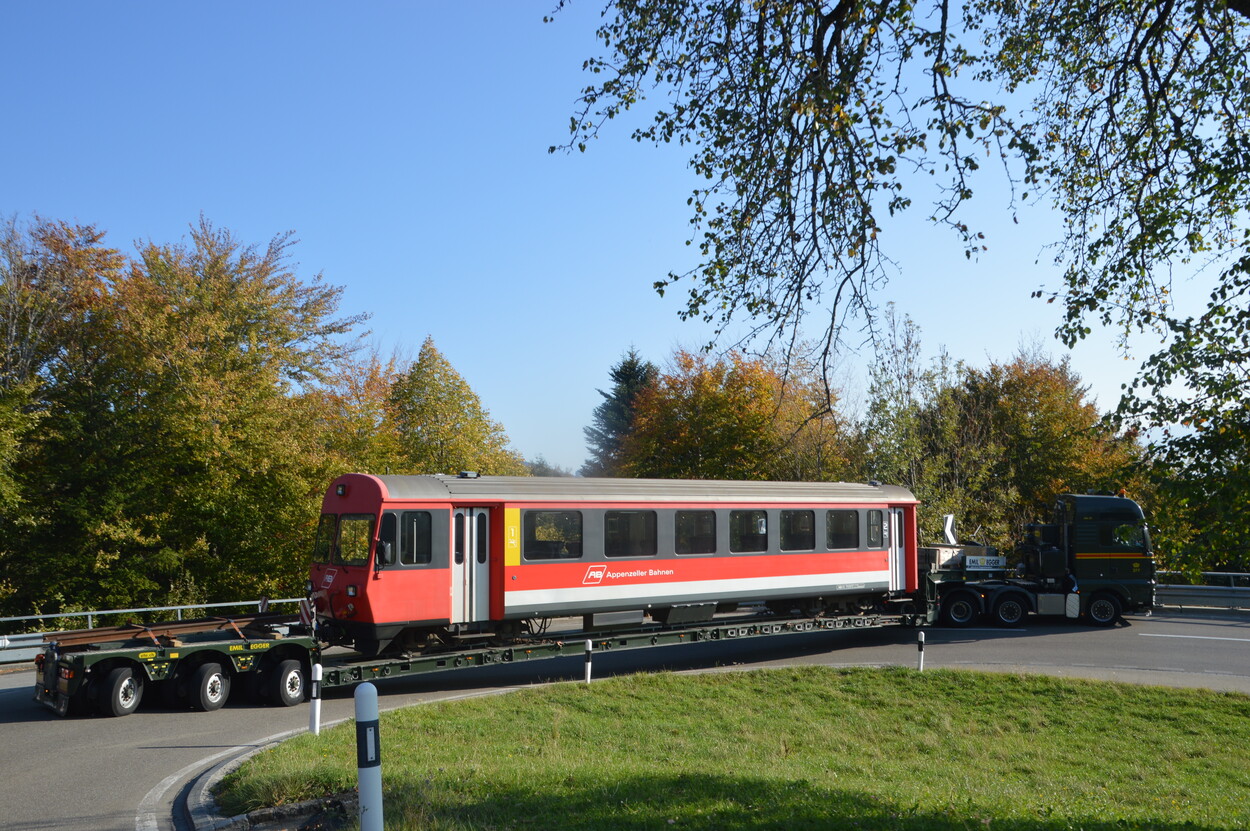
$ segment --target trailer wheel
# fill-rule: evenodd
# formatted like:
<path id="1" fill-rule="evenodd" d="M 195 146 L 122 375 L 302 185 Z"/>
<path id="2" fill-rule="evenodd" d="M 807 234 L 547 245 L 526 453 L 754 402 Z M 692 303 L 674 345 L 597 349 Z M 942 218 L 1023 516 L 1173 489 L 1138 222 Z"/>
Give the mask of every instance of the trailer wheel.
<path id="1" fill-rule="evenodd" d="M 976 621 L 980 611 L 978 605 L 970 594 L 962 591 L 949 596 L 943 601 L 941 614 L 943 622 L 947 625 L 953 627 L 966 627 Z"/>
<path id="2" fill-rule="evenodd" d="M 142 699 L 144 687 L 142 679 L 136 675 L 131 667 L 124 666 L 111 669 L 100 691 L 99 710 L 107 716 L 119 717 L 131 714 L 137 709 Z"/>
<path id="3" fill-rule="evenodd" d="M 1013 594 L 1000 598 L 993 607 L 993 619 L 998 625 L 1007 627 L 1019 625 L 1027 615 L 1028 609 L 1019 596 Z"/>
<path id="4" fill-rule="evenodd" d="M 1093 597 L 1086 611 L 1086 619 L 1089 624 L 1096 626 L 1105 627 L 1113 625 L 1121 616 L 1121 608 L 1119 600 L 1115 595 L 1107 593 L 1100 593 Z"/>
<path id="5" fill-rule="evenodd" d="M 207 662 L 198 667 L 192 677 L 189 696 L 193 708 L 202 711 L 214 711 L 223 707 L 229 696 L 231 681 L 229 674 L 225 672 L 220 664 L 213 662 Z"/>
<path id="6" fill-rule="evenodd" d="M 299 660 L 288 659 L 280 662 L 272 673 L 269 679 L 270 688 L 269 693 L 271 699 L 277 704 L 287 707 L 293 706 L 304 701 L 305 694 L 305 675 L 303 666 Z"/>

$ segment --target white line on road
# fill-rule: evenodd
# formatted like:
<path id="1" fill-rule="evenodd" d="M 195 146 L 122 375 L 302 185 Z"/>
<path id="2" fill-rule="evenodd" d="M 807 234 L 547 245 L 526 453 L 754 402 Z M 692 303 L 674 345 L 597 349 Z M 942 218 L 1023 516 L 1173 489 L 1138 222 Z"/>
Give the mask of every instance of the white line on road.
<path id="1" fill-rule="evenodd" d="M 1192 639 L 1227 641 L 1250 643 L 1250 638 L 1240 638 L 1209 636 L 1183 635 L 1167 634 L 1141 633 L 1141 636 L 1146 637 Z"/>

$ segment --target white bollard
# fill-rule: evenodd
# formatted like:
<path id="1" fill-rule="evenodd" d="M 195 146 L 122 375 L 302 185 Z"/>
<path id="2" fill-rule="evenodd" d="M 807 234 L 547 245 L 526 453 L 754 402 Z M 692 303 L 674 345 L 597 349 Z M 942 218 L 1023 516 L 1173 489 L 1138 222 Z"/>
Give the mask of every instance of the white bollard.
<path id="1" fill-rule="evenodd" d="M 590 685 L 592 676 L 592 661 L 593 643 L 588 638 L 585 642 L 585 683 Z"/>
<path id="2" fill-rule="evenodd" d="M 923 631 L 918 632 L 918 671 L 923 672 L 924 668 L 924 653 L 925 635 Z"/>
<path id="3" fill-rule="evenodd" d="M 309 730 L 314 736 L 319 735 L 321 718 L 321 684 L 323 677 L 323 665 L 315 662 L 312 666 L 312 675 L 310 693 L 310 719 Z"/>
<path id="4" fill-rule="evenodd" d="M 381 774 L 379 724 L 379 714 L 376 689 L 372 683 L 364 682 L 357 688 L 354 695 L 356 724 L 358 768 L 359 816 L 361 831 L 383 831 L 382 779 Z"/>

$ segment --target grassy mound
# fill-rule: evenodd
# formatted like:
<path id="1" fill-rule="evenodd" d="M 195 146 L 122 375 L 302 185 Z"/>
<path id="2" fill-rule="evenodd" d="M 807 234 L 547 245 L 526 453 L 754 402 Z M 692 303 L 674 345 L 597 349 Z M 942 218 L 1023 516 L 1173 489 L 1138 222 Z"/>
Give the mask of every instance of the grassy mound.
<path id="1" fill-rule="evenodd" d="M 383 715 L 381 733 L 387 827 L 399 829 L 764 829 L 1087 829 L 1250 828 L 1250 696 L 972 672 L 804 668 L 697 675 L 642 675 L 417 707 Z M 229 814 L 353 789 L 356 775 L 355 730 L 349 723 L 315 737 L 307 734 L 255 757 L 223 782 L 218 801 Z"/>

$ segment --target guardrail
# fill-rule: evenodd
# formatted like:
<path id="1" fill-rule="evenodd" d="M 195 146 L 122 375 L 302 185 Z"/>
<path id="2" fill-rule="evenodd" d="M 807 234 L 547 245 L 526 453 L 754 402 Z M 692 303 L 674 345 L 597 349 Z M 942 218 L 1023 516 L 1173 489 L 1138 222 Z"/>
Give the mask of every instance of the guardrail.
<path id="1" fill-rule="evenodd" d="M 1166 607 L 1191 608 L 1211 608 L 1235 610 L 1250 610 L 1250 588 L 1208 585 L 1161 585 L 1156 587 L 1156 601 L 1158 605 Z"/>
<path id="2" fill-rule="evenodd" d="M 284 604 L 298 604 L 302 598 L 292 598 L 273 600 L 262 598 L 258 600 L 141 608 L 100 610 L 57 613 L 38 615 L 0 618 L 0 624 L 28 621 L 42 623 L 53 620 L 76 619 L 87 619 L 87 629 L 95 628 L 98 619 L 111 616 L 153 613 L 173 613 L 177 620 L 183 620 L 183 612 L 192 611 L 207 613 L 210 609 L 239 609 L 254 607 L 259 612 Z M 0 635 L 0 664 L 30 661 L 41 651 L 45 636 L 56 631 L 37 631 L 10 635 Z"/>

